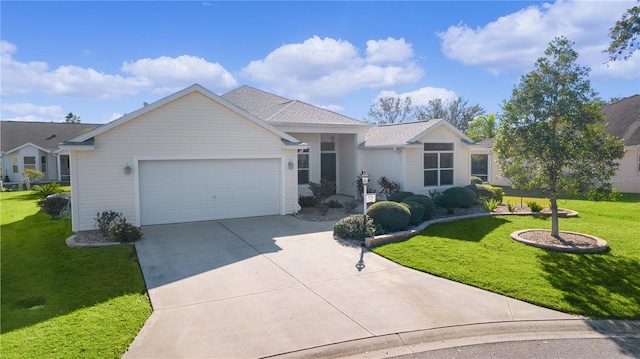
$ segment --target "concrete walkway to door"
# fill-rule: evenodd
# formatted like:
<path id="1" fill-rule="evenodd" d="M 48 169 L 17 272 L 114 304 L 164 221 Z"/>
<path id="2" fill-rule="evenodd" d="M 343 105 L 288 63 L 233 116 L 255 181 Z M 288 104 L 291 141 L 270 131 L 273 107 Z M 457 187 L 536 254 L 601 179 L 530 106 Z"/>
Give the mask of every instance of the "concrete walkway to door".
<path id="1" fill-rule="evenodd" d="M 145 237 L 135 245 L 154 311 L 126 353 L 124 358 L 254 358 L 271 356 L 339 343 L 361 343 L 376 338 L 386 338 L 393 334 L 464 325 L 486 323 L 578 319 L 574 317 L 402 267 L 370 252 L 364 254 L 365 268 L 360 272 L 354 267 L 360 256 L 360 249 L 341 245 L 333 239 L 331 231 L 333 223 L 305 222 L 288 215 L 152 226 L 144 227 Z"/>

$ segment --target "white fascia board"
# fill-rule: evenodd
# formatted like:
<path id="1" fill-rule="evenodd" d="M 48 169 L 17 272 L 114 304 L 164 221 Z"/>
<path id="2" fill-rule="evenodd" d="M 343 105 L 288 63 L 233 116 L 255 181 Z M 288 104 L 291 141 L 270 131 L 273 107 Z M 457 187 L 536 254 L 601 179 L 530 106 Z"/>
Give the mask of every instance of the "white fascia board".
<path id="1" fill-rule="evenodd" d="M 453 132 L 457 134 L 462 140 L 467 141 L 471 143 L 475 143 L 474 141 L 461 131 L 447 121 L 442 118 L 439 122 L 431 126 L 407 142 L 415 142 L 417 141 L 440 126 L 445 126 Z"/>
<path id="2" fill-rule="evenodd" d="M 282 148 L 285 149 L 295 149 L 299 150 L 302 149 L 307 149 L 309 148 L 309 144 L 300 142 L 298 143 L 289 144 L 282 142 Z"/>
<path id="3" fill-rule="evenodd" d="M 86 133 L 67 141 L 68 142 L 82 142 L 94 137 L 133 119 L 149 112 L 175 100 L 194 92 L 198 92 L 223 106 L 244 117 L 284 139 L 288 140 L 292 142 L 297 142 L 296 139 L 241 109 L 219 96 L 199 84 L 195 84 L 184 89 L 145 106 L 131 113 L 126 115 Z"/>
<path id="4" fill-rule="evenodd" d="M 35 148 L 41 151 L 48 153 L 52 152 L 51 151 L 36 145 L 32 143 L 29 142 L 12 149 L 5 152 L 3 153 L 5 154 L 9 154 L 13 152 L 18 151 L 23 148 L 30 146 Z"/>
<path id="5" fill-rule="evenodd" d="M 94 150 L 94 146 L 93 144 L 89 145 L 71 144 L 63 144 L 59 145 L 59 150 L 55 152 L 62 151 L 90 151 Z"/>

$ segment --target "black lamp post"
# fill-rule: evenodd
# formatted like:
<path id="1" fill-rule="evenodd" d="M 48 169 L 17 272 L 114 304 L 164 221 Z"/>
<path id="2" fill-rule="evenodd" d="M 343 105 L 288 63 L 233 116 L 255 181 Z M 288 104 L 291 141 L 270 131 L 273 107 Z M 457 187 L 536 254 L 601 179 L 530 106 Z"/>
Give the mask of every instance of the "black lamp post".
<path id="1" fill-rule="evenodd" d="M 366 171 L 363 171 L 361 177 L 362 182 L 363 186 L 363 238 L 361 244 L 361 254 L 360 259 L 356 265 L 356 267 L 360 272 L 365 266 L 363 259 L 364 252 L 365 246 L 365 242 L 367 234 L 367 220 L 366 216 L 367 208 L 367 193 L 368 175 Z"/>

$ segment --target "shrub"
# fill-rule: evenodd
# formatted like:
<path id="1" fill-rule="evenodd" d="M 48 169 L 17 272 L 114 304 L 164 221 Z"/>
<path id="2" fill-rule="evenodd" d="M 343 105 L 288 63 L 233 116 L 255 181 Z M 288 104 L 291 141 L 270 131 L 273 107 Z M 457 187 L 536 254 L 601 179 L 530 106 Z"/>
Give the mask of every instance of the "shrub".
<path id="1" fill-rule="evenodd" d="M 487 200 L 486 198 L 484 201 L 483 199 L 483 206 L 485 210 L 490 211 L 490 212 L 495 210 L 498 206 L 501 203 L 494 199 Z"/>
<path id="2" fill-rule="evenodd" d="M 122 217 L 118 217 L 118 218 L 114 220 L 108 231 L 109 237 L 114 241 L 124 243 L 128 243 L 133 242 L 141 238 L 143 234 L 140 229 L 132 224 L 126 222 L 126 218 Z"/>
<path id="3" fill-rule="evenodd" d="M 371 205 L 367 211 L 367 215 L 373 219 L 374 223 L 380 226 L 385 232 L 392 232 L 406 230 L 408 226 L 411 216 L 411 211 L 399 203 L 390 201 L 382 201 Z"/>
<path id="4" fill-rule="evenodd" d="M 483 183 L 482 179 L 476 176 L 471 176 L 470 179 L 470 184 L 475 185 L 481 185 Z"/>
<path id="5" fill-rule="evenodd" d="M 110 236 L 110 229 L 118 222 L 122 219 L 122 214 L 111 210 L 107 211 L 104 211 L 101 213 L 98 212 L 96 217 L 94 219 L 96 223 L 96 227 L 99 229 L 102 234 L 106 236 Z"/>
<path id="6" fill-rule="evenodd" d="M 491 190 L 485 186 L 481 185 L 471 184 L 464 187 L 470 189 L 475 192 L 475 201 L 476 203 L 480 203 L 484 200 L 489 199 L 493 199 L 494 194 L 492 190 Z"/>
<path id="7" fill-rule="evenodd" d="M 309 187 L 312 193 L 314 198 L 316 199 L 317 203 L 324 203 L 325 200 L 335 193 L 336 189 L 336 182 L 332 181 L 322 178 L 319 183 L 309 182 Z"/>
<path id="8" fill-rule="evenodd" d="M 364 227 L 363 229 L 364 220 L 363 215 L 354 214 L 354 215 L 349 216 L 342 219 L 334 225 L 334 235 L 342 239 L 364 241 Z M 371 238 L 375 233 L 375 227 L 373 219 L 367 215 L 366 236 Z"/>
<path id="9" fill-rule="evenodd" d="M 425 210 L 425 207 L 419 203 L 410 201 L 405 201 L 400 203 L 410 210 L 410 217 L 409 224 L 413 225 L 417 225 L 423 222 L 423 218 Z"/>
<path id="10" fill-rule="evenodd" d="M 413 195 L 415 196 L 410 196 L 404 199 L 403 202 L 415 202 L 421 204 L 425 209 L 422 219 L 424 221 L 431 219 L 433 215 L 435 207 L 435 204 L 433 200 L 427 196 L 421 195 Z"/>
<path id="11" fill-rule="evenodd" d="M 38 204 L 46 213 L 50 215 L 52 219 L 60 218 L 60 214 L 62 210 L 66 207 L 69 202 L 68 198 L 61 196 L 51 196 L 38 202 Z"/>
<path id="12" fill-rule="evenodd" d="M 397 202 L 401 202 L 406 198 L 410 196 L 414 196 L 415 194 L 411 192 L 410 192 L 399 191 L 387 197 L 387 201 Z"/>
<path id="13" fill-rule="evenodd" d="M 22 176 L 28 178 L 30 183 L 35 183 L 44 178 L 44 174 L 40 171 L 34 169 L 28 168 L 22 172 Z"/>
<path id="14" fill-rule="evenodd" d="M 400 190 L 400 185 L 398 182 L 392 181 L 385 177 L 386 176 L 382 176 L 378 179 L 377 183 L 381 188 L 381 193 L 385 195 L 387 199 L 388 198 Z"/>
<path id="15" fill-rule="evenodd" d="M 509 212 L 513 213 L 515 210 L 517 205 L 513 203 L 509 202 L 507 202 L 507 208 Z"/>
<path id="16" fill-rule="evenodd" d="M 476 196 L 475 192 L 467 188 L 463 187 L 453 187 L 444 191 L 442 201 L 442 206 L 450 210 L 454 208 L 470 208 L 474 204 Z"/>
<path id="17" fill-rule="evenodd" d="M 344 205 L 346 213 L 347 212 L 351 212 L 357 208 L 359 204 L 358 201 L 353 200 L 355 201 L 350 201 L 345 203 Z"/>
<path id="18" fill-rule="evenodd" d="M 314 207 L 318 203 L 315 197 L 311 196 L 300 196 L 298 202 L 301 207 L 304 208 Z"/>
<path id="19" fill-rule="evenodd" d="M 59 184 L 55 182 L 51 183 L 39 185 L 34 186 L 33 189 L 36 193 L 38 198 L 43 199 L 51 195 L 59 193 L 62 191 L 60 184 Z"/>
<path id="20" fill-rule="evenodd" d="M 529 201 L 531 202 L 527 202 L 527 206 L 529 207 L 532 212 L 539 212 L 544 208 L 540 204 L 534 201 Z"/>
<path id="21" fill-rule="evenodd" d="M 342 208 L 343 206 L 344 205 L 340 202 L 336 200 L 331 200 L 327 202 L 328 207 L 331 208 Z"/>
<path id="22" fill-rule="evenodd" d="M 489 185 L 483 185 L 480 187 L 484 187 L 490 190 L 493 194 L 492 199 L 498 200 L 500 204 L 503 200 L 503 189 L 500 187 L 496 187 Z"/>

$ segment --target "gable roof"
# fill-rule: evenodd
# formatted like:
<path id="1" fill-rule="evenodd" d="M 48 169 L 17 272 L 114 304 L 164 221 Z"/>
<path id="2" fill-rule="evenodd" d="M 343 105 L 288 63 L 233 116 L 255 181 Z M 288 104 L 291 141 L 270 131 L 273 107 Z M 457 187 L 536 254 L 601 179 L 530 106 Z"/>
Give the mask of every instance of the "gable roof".
<path id="1" fill-rule="evenodd" d="M 240 108 L 198 84 L 195 84 L 184 89 L 145 106 L 133 112 L 108 123 L 101 127 L 87 133 L 74 138 L 66 142 L 67 145 L 82 143 L 100 134 L 140 116 L 171 102 L 192 93 L 197 92 L 207 97 L 217 103 L 244 117 L 249 120 L 280 137 L 285 145 L 297 145 L 301 142 L 282 131 L 279 130 L 252 114 Z"/>
<path id="2" fill-rule="evenodd" d="M 624 140 L 624 146 L 635 146 L 640 145 L 640 94 L 635 95 L 621 100 L 614 103 L 602 106 L 601 110 L 605 117 L 605 121 L 609 124 L 608 133 Z"/>
<path id="3" fill-rule="evenodd" d="M 459 135 L 462 140 L 469 143 L 474 143 L 471 139 L 448 122 L 442 119 L 431 119 L 433 120 L 393 124 L 387 124 L 369 128 L 365 137 L 365 142 L 360 145 L 362 147 L 404 147 L 408 145 L 415 145 L 419 144 L 419 140 L 437 127 L 444 126 Z"/>
<path id="4" fill-rule="evenodd" d="M 222 95 L 222 97 L 237 106 L 265 121 L 274 124 L 301 124 L 324 125 L 342 125 L 369 126 L 362 122 L 334 112 L 296 100 L 292 100 L 245 85 Z"/>
<path id="5" fill-rule="evenodd" d="M 47 151 L 54 151 L 58 149 L 58 144 L 75 137 L 86 131 L 102 126 L 101 124 L 66 123 L 42 122 L 2 121 L 0 121 L 0 150 L 4 153 L 12 152 L 22 147 L 27 144 L 31 144 Z"/>

